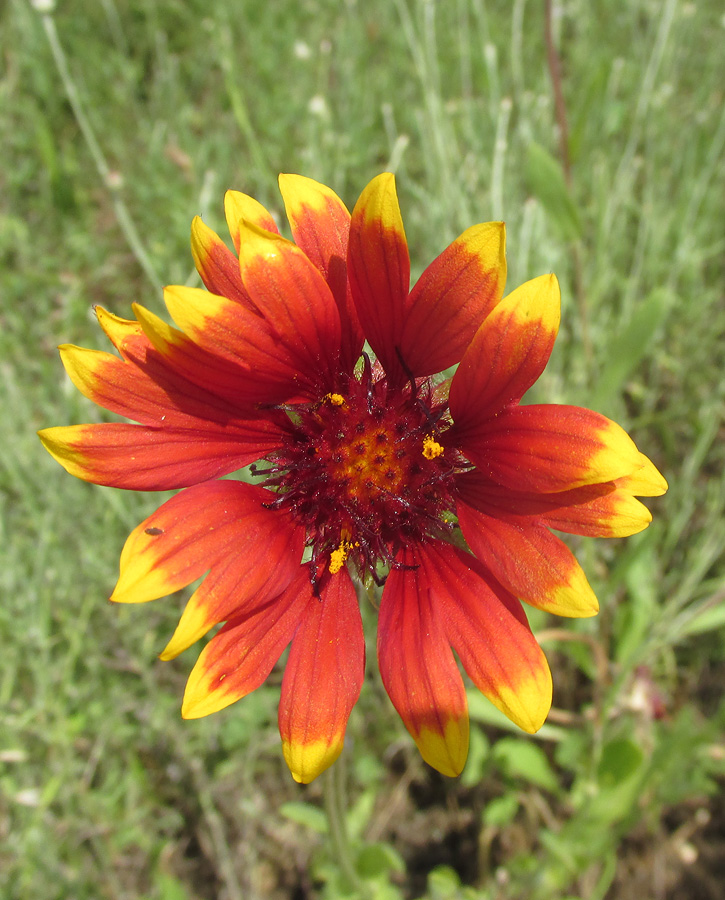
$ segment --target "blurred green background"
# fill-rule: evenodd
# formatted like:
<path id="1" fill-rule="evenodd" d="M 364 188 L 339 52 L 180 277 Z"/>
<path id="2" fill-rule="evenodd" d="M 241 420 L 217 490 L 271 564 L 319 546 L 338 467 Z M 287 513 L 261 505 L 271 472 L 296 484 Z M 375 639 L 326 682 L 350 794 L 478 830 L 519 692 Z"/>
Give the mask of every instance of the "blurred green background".
<path id="1" fill-rule="evenodd" d="M 571 622 L 531 616 L 554 669 L 555 697 L 551 720 L 534 739 L 510 729 L 477 694 L 471 694 L 472 748 L 463 777 L 448 781 L 425 767 L 385 696 L 374 665 L 374 615 L 367 609 L 368 680 L 351 719 L 342 766 L 354 863 L 368 898 L 719 900 L 725 877 L 725 640 L 723 431 L 725 310 L 723 302 L 723 12 L 717 2 L 570 0 L 553 3 L 548 26 L 544 0 L 276 0 L 68 0 L 56 4 L 8 0 L 0 8 L 0 401 L 4 423 L 0 463 L 0 897 L 10 900 L 240 900 L 357 897 L 328 842 L 320 784 L 295 786 L 282 761 L 275 721 L 280 672 L 251 697 L 206 720 L 182 722 L 178 708 L 194 650 L 169 664 L 157 661 L 183 606 L 183 595 L 138 608 L 108 605 L 124 536 L 164 498 L 131 495 L 74 481 L 44 453 L 34 433 L 38 427 L 96 420 L 100 414 L 66 380 L 54 347 L 66 341 L 106 349 L 90 308 L 97 303 L 125 317 L 136 300 L 161 313 L 161 283 L 195 283 L 188 245 L 189 223 L 196 212 L 223 234 L 222 196 L 228 186 L 250 193 L 280 216 L 277 172 L 300 172 L 332 185 L 351 208 L 364 185 L 381 170 L 395 170 L 415 275 L 466 226 L 504 217 L 508 228 L 509 286 L 554 270 L 563 284 L 563 329 L 536 398 L 591 406 L 623 423 L 670 480 L 670 493 L 650 503 L 656 521 L 644 534 L 627 540 L 572 542 L 603 605 L 598 619 Z"/>

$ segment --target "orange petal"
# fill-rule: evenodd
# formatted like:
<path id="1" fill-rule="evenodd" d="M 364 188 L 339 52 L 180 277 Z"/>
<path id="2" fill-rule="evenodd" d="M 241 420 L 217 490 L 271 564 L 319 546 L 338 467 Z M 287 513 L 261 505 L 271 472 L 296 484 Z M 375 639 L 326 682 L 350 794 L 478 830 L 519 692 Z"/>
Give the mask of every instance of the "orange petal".
<path id="1" fill-rule="evenodd" d="M 191 250 L 195 265 L 204 284 L 210 292 L 227 297 L 249 307 L 249 299 L 242 285 L 237 258 L 227 247 L 217 234 L 206 225 L 198 215 L 192 220 L 191 233 Z"/>
<path id="2" fill-rule="evenodd" d="M 264 559 L 264 566 L 274 568 L 274 562 L 267 549 L 271 535 L 279 532 L 292 541 L 298 533 L 286 516 L 264 508 L 263 504 L 269 500 L 269 493 L 262 488 L 231 480 L 211 482 L 186 489 L 174 496 L 134 529 L 125 543 L 120 560 L 120 576 L 111 598 L 114 602 L 129 603 L 146 602 L 175 592 L 230 559 L 239 559 L 238 566 Z"/>
<path id="3" fill-rule="evenodd" d="M 308 606 L 293 639 L 283 678 L 279 710 L 279 726 L 285 758 L 295 780 L 301 783 L 309 783 L 336 760 L 342 750 L 348 718 L 360 692 L 364 676 L 365 646 L 358 600 L 349 575 L 344 571 L 330 579 L 322 590 L 319 601 Z"/>
<path id="4" fill-rule="evenodd" d="M 299 247 L 279 236 L 264 231 L 249 223 L 243 222 L 241 226 L 240 267 L 242 280 L 253 302 L 278 340 L 298 362 L 301 371 L 309 380 L 316 376 L 323 387 L 332 387 L 338 369 L 340 341 L 340 318 L 336 303 L 325 280 Z"/>
<path id="5" fill-rule="evenodd" d="M 510 403 L 517 402 L 542 373 L 548 361 L 557 335 L 560 318 L 560 294 L 558 282 L 554 275 L 544 275 L 519 287 L 498 304 L 481 325 L 464 355 L 452 381 L 450 393 L 450 410 L 458 429 L 481 423 Z"/>
<path id="6" fill-rule="evenodd" d="M 435 541 L 425 545 L 418 557 L 429 586 L 431 602 L 438 607 L 447 635 L 472 681 L 504 714 L 525 731 L 533 733 L 541 727 L 550 709 L 552 697 L 552 680 L 548 664 L 529 627 L 519 602 L 490 578 L 471 555 L 440 541 Z"/>
<path id="7" fill-rule="evenodd" d="M 260 317 L 247 311 L 239 304 L 201 290 L 182 288 L 166 288 L 165 295 L 168 303 L 193 334 L 200 328 L 203 339 L 204 298 L 215 298 L 208 311 L 219 310 L 213 302 L 222 303 L 229 312 L 229 321 L 238 326 L 250 323 L 246 342 L 241 338 L 241 345 L 257 368 L 223 349 L 234 341 L 234 336 L 222 336 L 223 347 L 214 346 L 214 335 L 225 328 L 214 324 L 208 336 L 209 349 L 195 342 L 183 332 L 169 325 L 160 318 L 142 307 L 134 304 L 134 311 L 146 335 L 167 368 L 209 393 L 211 404 L 214 397 L 222 398 L 243 416 L 255 412 L 260 404 L 274 404 L 289 399 L 291 393 L 296 392 L 295 369 L 289 365 L 286 372 L 281 368 L 284 361 L 280 352 L 274 358 L 274 343 Z M 201 313 L 194 308 L 201 305 Z"/>
<path id="8" fill-rule="evenodd" d="M 279 430 L 269 422 L 261 420 L 249 423 L 243 432 L 232 432 L 210 424 L 203 429 L 158 428 L 122 423 L 105 423 L 47 428 L 38 433 L 46 449 L 69 473 L 83 480 L 103 485 L 132 490 L 171 490 L 199 483 L 234 471 L 264 456 L 279 445 Z"/>
<path id="9" fill-rule="evenodd" d="M 461 235 L 428 266 L 410 293 L 409 310 L 402 335 L 401 352 L 406 364 L 417 377 L 439 372 L 460 361 L 481 323 L 501 300 L 506 279 L 505 228 L 503 222 L 475 225 Z"/>
<path id="10" fill-rule="evenodd" d="M 625 489 L 618 487 L 619 481 L 584 486 L 566 491 L 545 494 L 517 491 L 492 482 L 476 470 L 465 473 L 456 479 L 459 496 L 469 506 L 496 517 L 514 517 L 544 523 L 551 528 L 569 533 L 595 537 L 623 537 L 641 532 L 651 521 L 652 517 L 649 511 Z"/>
<path id="11" fill-rule="evenodd" d="M 142 333 L 142 337 L 133 341 L 134 347 L 125 346 L 125 360 L 115 355 L 65 344 L 59 348 L 63 364 L 73 384 L 87 397 L 100 406 L 145 425 L 173 427 L 204 428 L 210 422 L 228 426 L 233 430 L 243 428 L 242 411 L 226 400 L 187 380 L 167 364 Z"/>
<path id="12" fill-rule="evenodd" d="M 630 475 L 641 466 L 640 454 L 632 440 L 620 426 L 598 413 L 574 406 L 549 404 L 511 407 L 474 428 L 464 428 L 460 438 L 460 447 L 468 458 L 496 481 L 515 490 L 542 492 L 562 491 L 588 484 L 602 483 Z"/>
<path id="13" fill-rule="evenodd" d="M 304 543 L 304 529 L 297 527 L 280 511 L 270 511 L 258 506 L 252 513 L 239 517 L 239 525 L 234 542 L 219 550 L 218 561 L 211 565 L 209 573 L 188 601 L 175 632 L 160 656 L 164 660 L 173 659 L 199 639 L 218 623 L 235 617 L 267 602 L 286 588 L 299 569 Z"/>
<path id="14" fill-rule="evenodd" d="M 184 357 L 188 361 L 183 371 L 204 378 L 204 371 L 199 369 L 200 351 L 208 357 L 215 358 L 229 371 L 232 366 L 239 374 L 228 386 L 228 390 L 236 390 L 242 401 L 264 403 L 282 402 L 297 394 L 301 384 L 317 386 L 319 373 L 311 367 L 306 349 L 295 335 L 287 341 L 280 338 L 261 316 L 226 298 L 193 288 L 170 286 L 164 290 L 164 299 L 171 315 L 192 346 L 173 335 L 174 345 L 163 354 L 182 366 Z M 224 370 L 218 374 L 224 379 Z"/>
<path id="15" fill-rule="evenodd" d="M 582 569 L 567 546 L 544 526 L 521 520 L 506 520 L 487 515 L 459 502 L 458 507 L 459 522 L 467 542 L 478 558 L 502 585 L 518 598 L 532 605 L 557 615 L 572 617 L 588 617 L 598 613 L 598 603 Z"/>
<path id="16" fill-rule="evenodd" d="M 399 553 L 398 561 L 404 568 L 391 568 L 382 596 L 378 626 L 378 658 L 381 676 L 387 692 L 426 762 L 446 776 L 458 776 L 464 767 L 468 750 L 469 727 L 466 696 L 461 676 L 450 648 L 438 607 L 430 595 L 429 583 L 419 566 L 419 558 L 409 549 Z"/>
<path id="17" fill-rule="evenodd" d="M 204 648 L 188 679 L 182 707 L 182 716 L 187 719 L 203 717 L 224 708 L 259 687 L 266 679 L 293 636 L 308 608 L 319 601 L 313 597 L 307 568 L 300 568 L 300 574 L 282 593 L 267 603 L 229 621 Z"/>
<path id="18" fill-rule="evenodd" d="M 410 267 L 408 248 L 396 193 L 394 175 L 384 172 L 372 180 L 363 191 L 352 213 L 348 253 L 348 276 L 357 313 L 365 335 L 391 380 L 403 383 L 408 377 L 401 365 L 396 348 L 400 348 L 409 289 Z"/>
<path id="19" fill-rule="evenodd" d="M 342 330 L 342 366 L 347 371 L 351 370 L 361 353 L 364 339 L 352 299 L 347 278 L 347 253 L 350 224 L 350 213 L 337 195 L 329 188 L 309 178 L 297 175 L 280 174 L 279 182 L 294 240 L 324 277 L 335 299 L 339 311 Z"/>
<path id="20" fill-rule="evenodd" d="M 274 219 L 264 206 L 252 197 L 237 191 L 227 190 L 224 199 L 224 204 L 226 219 L 236 252 L 239 253 L 241 238 L 240 232 L 242 220 L 245 220 L 268 232 L 279 233 Z"/>

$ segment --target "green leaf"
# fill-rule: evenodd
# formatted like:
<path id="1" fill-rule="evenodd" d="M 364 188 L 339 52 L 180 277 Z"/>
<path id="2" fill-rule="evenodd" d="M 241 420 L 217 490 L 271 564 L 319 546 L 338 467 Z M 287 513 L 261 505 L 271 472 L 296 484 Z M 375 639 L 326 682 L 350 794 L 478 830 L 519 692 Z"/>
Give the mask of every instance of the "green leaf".
<path id="1" fill-rule="evenodd" d="M 522 778 L 544 789 L 554 792 L 558 790 L 559 784 L 555 774 L 543 750 L 536 744 L 526 739 L 504 738 L 496 743 L 493 749 L 493 756 L 506 774 L 512 777 Z"/>
<path id="2" fill-rule="evenodd" d="M 156 881 L 156 886 L 160 900 L 189 900 L 190 896 L 182 882 L 170 875 L 164 872 L 160 872 L 157 876 Z"/>
<path id="3" fill-rule="evenodd" d="M 691 620 L 682 626 L 681 633 L 682 637 L 706 633 L 706 632 L 716 630 L 725 625 L 725 604 L 721 602 L 716 605 L 709 605 L 700 610 Z"/>
<path id="4" fill-rule="evenodd" d="M 459 890 L 461 886 L 461 882 L 457 873 L 452 867 L 444 865 L 439 865 L 428 874 L 428 890 L 431 900 L 451 900 L 459 896 Z"/>
<path id="5" fill-rule="evenodd" d="M 534 141 L 528 145 L 525 172 L 525 178 L 528 189 L 541 203 L 552 223 L 565 241 L 574 241 L 581 237 L 581 226 L 578 212 L 569 192 L 561 165 L 544 147 Z"/>
<path id="6" fill-rule="evenodd" d="M 280 808 L 280 813 L 291 821 L 301 824 L 320 834 L 326 834 L 328 830 L 327 818 L 324 812 L 317 807 L 307 803 L 294 801 L 283 804 Z"/>
<path id="7" fill-rule="evenodd" d="M 519 802 L 517 798 L 514 794 L 507 794 L 489 801 L 484 810 L 482 817 L 484 824 L 498 828 L 508 825 L 514 819 L 519 807 Z"/>
<path id="8" fill-rule="evenodd" d="M 650 533 L 636 536 L 630 541 L 627 553 L 622 555 L 619 568 L 619 573 L 627 588 L 630 602 L 621 606 L 615 621 L 616 647 L 615 655 L 618 663 L 626 664 L 639 653 L 651 634 L 651 628 L 657 612 L 657 580 L 658 562 Z"/>
<path id="9" fill-rule="evenodd" d="M 673 305 L 673 294 L 668 290 L 661 287 L 652 291 L 647 298 L 640 303 L 626 322 L 618 329 L 609 342 L 610 352 L 608 360 L 598 378 L 591 404 L 594 409 L 605 409 L 611 406 L 612 401 L 620 392 L 629 376 L 634 372 L 645 357 L 652 352 L 652 346 L 657 334 L 663 326 Z"/>
<path id="10" fill-rule="evenodd" d="M 635 810 L 640 796 L 646 765 L 643 752 L 636 743 L 626 738 L 618 738 L 610 741 L 604 746 L 597 772 L 599 792 L 585 803 L 586 820 L 602 829 L 624 820 Z"/>
<path id="11" fill-rule="evenodd" d="M 370 880 L 378 879 L 390 871 L 405 872 L 405 862 L 398 852 L 390 845 L 381 842 L 367 844 L 361 848 L 356 860 L 356 870 L 363 879 Z"/>
<path id="12" fill-rule="evenodd" d="M 489 742 L 482 730 L 474 722 L 470 730 L 469 752 L 466 764 L 461 777 L 461 783 L 467 786 L 472 786 L 478 784 L 484 776 L 484 770 L 490 751 Z"/>
<path id="13" fill-rule="evenodd" d="M 626 738 L 619 738 L 610 741 L 603 747 L 602 756 L 598 768 L 598 781 L 602 788 L 617 786 L 637 773 L 642 764 L 644 757 L 641 748 L 631 740 Z"/>

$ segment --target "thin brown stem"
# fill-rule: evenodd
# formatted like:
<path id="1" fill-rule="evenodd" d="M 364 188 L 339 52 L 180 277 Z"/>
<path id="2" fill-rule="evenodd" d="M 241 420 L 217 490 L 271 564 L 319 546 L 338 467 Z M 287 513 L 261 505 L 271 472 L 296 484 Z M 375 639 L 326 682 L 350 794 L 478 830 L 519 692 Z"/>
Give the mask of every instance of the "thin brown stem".
<path id="1" fill-rule="evenodd" d="M 571 162 L 569 152 L 569 138 L 567 112 L 562 85 L 562 71 L 561 62 L 553 40 L 552 16 L 552 0 L 545 0 L 545 39 L 547 51 L 547 59 L 554 96 L 556 118 L 559 131 L 559 153 L 567 186 L 571 189 L 572 182 L 571 169 Z"/>

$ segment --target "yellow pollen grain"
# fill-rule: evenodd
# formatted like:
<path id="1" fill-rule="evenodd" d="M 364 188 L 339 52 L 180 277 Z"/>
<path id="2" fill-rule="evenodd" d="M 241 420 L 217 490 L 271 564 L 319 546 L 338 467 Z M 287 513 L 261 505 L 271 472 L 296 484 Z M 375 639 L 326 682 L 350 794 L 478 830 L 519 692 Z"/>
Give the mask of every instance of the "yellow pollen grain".
<path id="1" fill-rule="evenodd" d="M 329 401 L 331 405 L 339 407 L 345 404 L 345 399 L 342 394 L 336 393 L 328 393 L 323 399 Z"/>
<path id="2" fill-rule="evenodd" d="M 330 559 L 329 570 L 331 574 L 337 574 L 342 569 L 348 554 L 351 545 L 347 541 L 342 541 L 337 549 L 331 552 Z"/>
<path id="3" fill-rule="evenodd" d="M 330 559 L 329 570 L 331 574 L 337 574 L 342 568 L 351 549 L 359 546 L 359 542 L 354 542 L 343 539 L 337 549 L 331 552 Z"/>
<path id="4" fill-rule="evenodd" d="M 432 460 L 440 456 L 444 453 L 444 448 L 442 445 L 435 441 L 432 435 L 428 435 L 424 438 L 422 454 L 428 460 Z"/>

